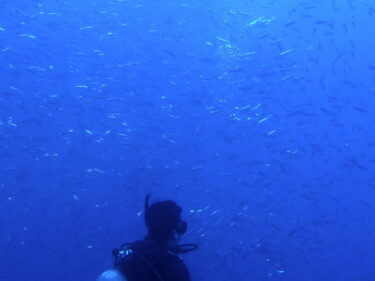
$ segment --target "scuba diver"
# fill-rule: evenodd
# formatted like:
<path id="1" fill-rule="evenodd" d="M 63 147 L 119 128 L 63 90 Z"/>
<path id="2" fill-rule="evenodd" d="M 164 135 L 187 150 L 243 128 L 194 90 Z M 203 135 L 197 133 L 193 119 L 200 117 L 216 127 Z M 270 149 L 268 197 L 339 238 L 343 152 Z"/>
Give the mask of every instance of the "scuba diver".
<path id="1" fill-rule="evenodd" d="M 97 281 L 190 281 L 190 275 L 184 261 L 177 255 L 193 251 L 197 248 L 197 244 L 179 244 L 180 237 L 187 232 L 187 223 L 181 219 L 181 215 L 182 209 L 173 201 L 169 200 L 161 201 L 149 204 L 149 194 L 145 199 L 144 219 L 148 232 L 144 240 L 124 244 L 119 248 L 114 249 L 112 253 L 115 259 L 114 268 L 103 273 L 98 277 Z"/>

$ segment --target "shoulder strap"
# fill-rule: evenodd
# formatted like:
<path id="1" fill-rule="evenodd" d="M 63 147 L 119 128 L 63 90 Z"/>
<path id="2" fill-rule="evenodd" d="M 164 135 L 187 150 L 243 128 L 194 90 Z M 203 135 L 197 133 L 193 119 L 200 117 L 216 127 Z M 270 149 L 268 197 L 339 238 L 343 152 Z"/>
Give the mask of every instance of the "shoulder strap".
<path id="1" fill-rule="evenodd" d="M 160 281 L 164 281 L 163 279 L 159 273 L 151 263 L 144 257 L 140 254 L 135 253 L 135 257 L 136 256 L 151 270 L 155 275 L 158 279 Z"/>
<path id="2" fill-rule="evenodd" d="M 132 249 L 133 243 L 125 243 L 119 248 L 113 249 L 112 253 L 115 258 L 114 266 L 115 268 L 119 266 L 121 262 L 125 259 L 131 259 L 135 257 L 139 259 L 151 272 L 155 274 L 155 275 L 159 281 L 164 281 L 160 274 L 155 268 L 153 264 L 145 257 L 137 251 Z"/>

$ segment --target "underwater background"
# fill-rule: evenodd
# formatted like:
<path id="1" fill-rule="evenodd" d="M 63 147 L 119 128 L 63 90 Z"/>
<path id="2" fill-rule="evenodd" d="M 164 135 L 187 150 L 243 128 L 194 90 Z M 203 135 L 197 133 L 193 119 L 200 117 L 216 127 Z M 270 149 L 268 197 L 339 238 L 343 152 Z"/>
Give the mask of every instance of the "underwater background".
<path id="1" fill-rule="evenodd" d="M 375 242 L 374 238 L 375 154 L 375 2 L 371 0 L 255 0 L 251 1 L 207 0 L 176 1 L 164 0 L 50 0 L 40 1 L 0 0 L 0 281 L 68 281 L 93 280 L 112 265 L 111 249 L 144 236 L 143 201 L 146 194 L 151 193 L 151 201 L 173 199 L 184 208 L 183 218 L 189 222 L 189 230 L 182 242 L 199 243 L 200 249 L 184 256 L 193 280 L 374 281 Z"/>

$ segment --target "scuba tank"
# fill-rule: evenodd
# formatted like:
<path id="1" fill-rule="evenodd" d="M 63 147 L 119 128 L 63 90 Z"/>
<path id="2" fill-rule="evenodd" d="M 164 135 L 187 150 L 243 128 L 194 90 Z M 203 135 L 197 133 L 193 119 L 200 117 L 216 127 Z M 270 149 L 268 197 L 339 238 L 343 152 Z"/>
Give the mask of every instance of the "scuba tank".
<path id="1" fill-rule="evenodd" d="M 104 272 L 98 277 L 96 281 L 127 281 L 118 270 L 115 269 L 111 269 Z"/>

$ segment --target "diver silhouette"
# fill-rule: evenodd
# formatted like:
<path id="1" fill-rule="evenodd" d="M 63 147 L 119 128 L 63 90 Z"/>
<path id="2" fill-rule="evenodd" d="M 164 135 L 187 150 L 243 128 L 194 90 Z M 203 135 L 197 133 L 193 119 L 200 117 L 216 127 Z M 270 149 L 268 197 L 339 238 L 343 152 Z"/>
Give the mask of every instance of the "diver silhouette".
<path id="1" fill-rule="evenodd" d="M 195 244 L 179 244 L 180 237 L 187 231 L 187 223 L 181 219 L 181 214 L 182 210 L 174 201 L 168 200 L 156 202 L 150 205 L 149 202 L 149 195 L 146 195 L 145 202 L 144 219 L 148 232 L 146 237 L 142 240 L 131 243 L 124 244 L 119 248 L 114 249 L 112 253 L 115 259 L 114 268 L 103 273 L 98 277 L 97 281 L 190 281 L 190 274 L 185 264 L 178 254 L 186 253 L 195 250 L 198 246 Z"/>

